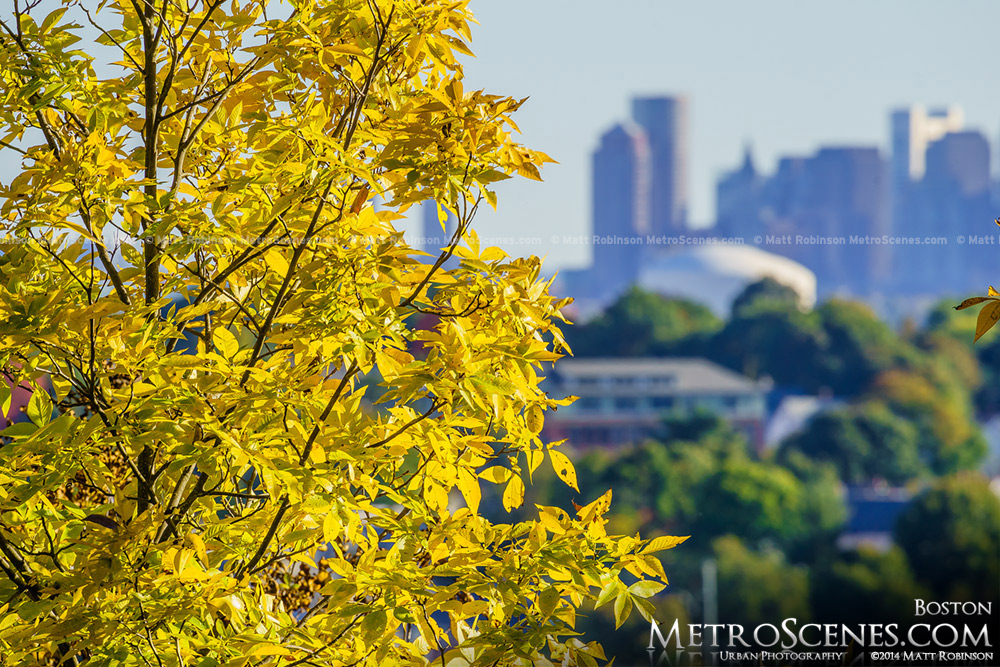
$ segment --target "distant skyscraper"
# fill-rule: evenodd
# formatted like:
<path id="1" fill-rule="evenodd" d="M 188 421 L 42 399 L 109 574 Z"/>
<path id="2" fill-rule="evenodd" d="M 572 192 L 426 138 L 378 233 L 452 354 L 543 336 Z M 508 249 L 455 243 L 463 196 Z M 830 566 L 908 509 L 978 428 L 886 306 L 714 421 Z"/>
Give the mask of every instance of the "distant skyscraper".
<path id="1" fill-rule="evenodd" d="M 823 295 L 845 291 L 862 296 L 876 290 L 890 278 L 888 250 L 879 240 L 868 243 L 848 243 L 851 237 L 881 237 L 889 232 L 888 201 L 888 170 L 886 162 L 875 147 L 825 147 L 811 157 L 784 157 L 779 162 L 777 171 L 761 185 L 754 187 L 757 197 L 741 195 L 727 206 L 723 202 L 724 189 L 732 188 L 739 192 L 738 183 L 750 183 L 751 171 L 748 164 L 721 181 L 719 187 L 720 223 L 725 210 L 738 208 L 737 201 L 748 210 L 756 210 L 761 230 L 752 233 L 785 239 L 803 237 L 802 241 L 783 240 L 766 249 L 798 261 L 816 273 L 819 292 Z"/>
<path id="2" fill-rule="evenodd" d="M 996 246 L 970 242 L 960 246 L 957 236 L 983 237 L 996 235 L 996 227 L 991 223 L 998 213 L 991 206 L 990 149 L 987 137 L 978 131 L 950 132 L 929 145 L 926 154 L 926 167 L 923 179 L 915 187 L 913 219 L 919 235 L 947 237 L 948 244 L 918 250 L 916 260 L 910 272 L 920 270 L 926 289 L 955 290 L 981 289 L 982 284 L 995 280 Z"/>
<path id="3" fill-rule="evenodd" d="M 921 105 L 914 105 L 906 108 L 894 110 L 891 115 L 891 214 L 893 231 L 897 234 L 905 234 L 907 222 L 913 215 L 911 197 L 913 184 L 924 177 L 927 146 L 950 132 L 956 132 L 962 129 L 964 119 L 962 110 L 956 106 L 926 111 Z"/>
<path id="4" fill-rule="evenodd" d="M 962 130 L 964 115 L 960 107 L 955 106 L 933 109 L 928 112 L 919 104 L 903 109 L 898 109 L 892 112 L 892 166 L 894 179 L 903 176 L 913 180 L 918 180 L 924 176 L 926 160 L 925 156 L 928 145 L 948 133 Z"/>
<path id="5" fill-rule="evenodd" d="M 688 153 L 688 103 L 685 97 L 650 97 L 633 99 L 632 114 L 634 119 L 645 131 L 648 137 L 651 154 L 651 200 L 650 217 L 652 233 L 659 235 L 679 232 L 687 228 L 688 191 L 687 157 Z"/>
<path id="6" fill-rule="evenodd" d="M 803 203 L 805 211 L 801 232 L 832 237 L 880 237 L 889 233 L 888 197 L 889 193 L 887 164 L 876 147 L 832 147 L 820 149 L 816 155 L 808 160 L 805 171 Z M 828 289 L 846 289 L 855 294 L 871 293 L 891 277 L 889 247 L 881 244 L 879 240 L 856 245 L 826 245 L 820 244 L 805 246 L 816 254 L 812 262 L 803 262 L 818 273 Z"/>
<path id="7" fill-rule="evenodd" d="M 950 187 L 965 197 L 977 197 L 988 191 L 990 187 L 990 149 L 988 139 L 980 131 L 950 132 L 928 146 L 926 155 L 925 181 Z"/>
<path id="8" fill-rule="evenodd" d="M 593 233 L 600 237 L 608 237 L 594 245 L 592 277 L 594 288 L 602 292 L 615 292 L 625 287 L 636 278 L 642 245 L 623 240 L 651 233 L 650 216 L 650 192 L 651 158 L 648 137 L 642 128 L 633 123 L 615 125 L 601 137 L 599 148 L 593 155 Z"/>
<path id="9" fill-rule="evenodd" d="M 748 239 L 763 232 L 761 213 L 763 179 L 755 168 L 750 148 L 746 146 L 744 153 L 744 161 L 739 169 L 726 173 L 718 180 L 716 189 L 717 201 L 716 232 L 720 237 L 741 237 Z"/>

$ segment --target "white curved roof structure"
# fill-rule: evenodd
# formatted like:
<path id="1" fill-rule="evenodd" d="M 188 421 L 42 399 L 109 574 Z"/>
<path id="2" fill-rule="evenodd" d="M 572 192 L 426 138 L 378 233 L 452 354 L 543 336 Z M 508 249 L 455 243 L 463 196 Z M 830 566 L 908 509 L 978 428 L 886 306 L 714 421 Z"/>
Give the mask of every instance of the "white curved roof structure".
<path id="1" fill-rule="evenodd" d="M 748 285 L 767 277 L 791 288 L 797 293 L 802 307 L 811 308 L 816 304 L 816 277 L 812 271 L 795 261 L 751 246 L 725 245 L 703 245 L 686 248 L 645 261 L 637 282 L 643 289 L 667 296 L 684 298 L 704 304 L 719 316 L 728 316 L 732 302 Z"/>

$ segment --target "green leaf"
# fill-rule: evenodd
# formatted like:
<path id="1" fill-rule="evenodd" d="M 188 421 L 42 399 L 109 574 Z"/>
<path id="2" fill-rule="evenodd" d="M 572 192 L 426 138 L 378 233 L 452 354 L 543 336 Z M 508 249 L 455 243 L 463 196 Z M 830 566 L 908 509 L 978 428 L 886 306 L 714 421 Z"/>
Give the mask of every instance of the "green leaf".
<path id="1" fill-rule="evenodd" d="M 601 607 L 619 594 L 623 587 L 622 583 L 616 578 L 612 576 L 602 589 L 595 602 L 595 609 Z"/>
<path id="2" fill-rule="evenodd" d="M 26 412 L 31 422 L 40 427 L 45 425 L 50 421 L 53 410 L 52 402 L 49 396 L 48 392 L 36 386 L 33 390 L 27 408 Z"/>
<path id="3" fill-rule="evenodd" d="M 377 609 L 368 613 L 363 620 L 361 624 L 362 633 L 366 640 L 371 642 L 379 637 L 384 633 L 387 622 L 387 615 L 385 609 Z"/>
<path id="4" fill-rule="evenodd" d="M 554 586 L 550 586 L 542 591 L 539 596 L 539 608 L 544 617 L 550 616 L 555 609 L 561 597 L 559 591 Z"/>

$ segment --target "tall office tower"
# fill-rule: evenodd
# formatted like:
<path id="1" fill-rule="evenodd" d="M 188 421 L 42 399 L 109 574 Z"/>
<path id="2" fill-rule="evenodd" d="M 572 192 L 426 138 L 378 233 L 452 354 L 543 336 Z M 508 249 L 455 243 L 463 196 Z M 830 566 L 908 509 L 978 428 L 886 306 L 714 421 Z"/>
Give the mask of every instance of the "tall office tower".
<path id="1" fill-rule="evenodd" d="M 593 249 L 593 268 L 591 274 L 594 288 L 606 295 L 613 295 L 632 282 L 637 275 L 642 245 L 636 242 L 636 237 L 645 242 L 645 235 L 651 232 L 650 217 L 650 186 L 651 158 L 648 138 L 642 128 L 632 123 L 615 125 L 601 137 L 599 147 L 593 156 L 592 212 L 593 218 L 593 234 L 599 238 Z"/>
<path id="2" fill-rule="evenodd" d="M 816 272 L 823 293 L 845 289 L 855 294 L 868 294 L 884 285 L 890 279 L 888 247 L 876 241 L 858 244 L 849 243 L 850 237 L 880 237 L 889 233 L 888 200 L 888 171 L 886 162 L 875 147 L 836 147 L 821 149 L 806 162 L 800 186 L 803 190 L 798 196 L 801 207 L 795 215 L 799 234 L 829 238 L 845 238 L 845 244 L 833 244 L 820 242 L 804 244 L 797 249 L 805 255 L 797 259 Z"/>
<path id="3" fill-rule="evenodd" d="M 983 237 L 996 235 L 996 227 L 991 223 L 996 214 L 991 205 L 990 150 L 988 139 L 980 131 L 950 132 L 929 145 L 926 152 L 926 167 L 923 179 L 916 187 L 914 223 L 919 235 L 947 237 L 948 244 L 929 248 L 916 259 L 924 267 L 923 278 L 929 282 L 927 288 L 941 290 L 956 290 L 981 289 L 981 285 L 995 279 L 996 246 L 969 242 L 963 245 L 956 242 L 957 237 Z"/>
<path id="4" fill-rule="evenodd" d="M 632 114 L 634 119 L 645 131 L 648 137 L 652 160 L 650 220 L 652 233 L 659 235 L 681 232 L 687 227 L 688 187 L 687 161 L 688 149 L 688 103 L 685 97 L 651 97 L 633 99 Z"/>
<path id="5" fill-rule="evenodd" d="M 891 140 L 892 144 L 891 167 L 891 202 L 893 233 L 904 236 L 907 232 L 907 222 L 913 215 L 913 208 L 910 201 L 913 184 L 924 177 L 927 146 L 950 132 L 956 132 L 962 129 L 964 118 L 962 110 L 956 106 L 925 111 L 921 105 L 914 105 L 906 108 L 894 110 L 891 115 Z"/>

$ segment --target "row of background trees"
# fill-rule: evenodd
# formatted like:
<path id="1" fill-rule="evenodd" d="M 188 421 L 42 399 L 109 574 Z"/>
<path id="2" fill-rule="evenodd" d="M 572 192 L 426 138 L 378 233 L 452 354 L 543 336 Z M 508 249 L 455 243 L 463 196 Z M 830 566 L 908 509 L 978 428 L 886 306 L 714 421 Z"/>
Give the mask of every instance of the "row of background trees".
<path id="1" fill-rule="evenodd" d="M 978 469 L 987 454 L 987 443 L 976 422 L 1000 412 L 1000 339 L 988 338 L 972 346 L 975 315 L 939 304 L 921 327 L 907 321 L 897 332 L 861 303 L 833 299 L 810 311 L 801 310 L 794 292 L 770 279 L 750 285 L 734 302 L 730 316 L 725 322 L 699 304 L 631 289 L 596 319 L 568 328 L 566 337 L 576 356 L 701 356 L 754 378 L 771 376 L 777 393 L 832 394 L 840 405 L 818 415 L 773 450 L 759 454 L 725 422 L 708 413 L 667 415 L 657 437 L 624 449 L 585 451 L 577 464 L 582 498 L 570 499 L 556 482 L 536 479 L 535 503 L 568 507 L 614 488 L 612 527 L 623 533 L 692 535 L 690 540 L 667 556 L 672 585 L 658 601 L 659 618 L 701 621 L 702 562 L 712 558 L 718 566 L 718 622 L 752 625 L 790 618 L 837 623 L 903 623 L 913 612 L 914 600 L 996 600 L 1000 585 L 1000 502 Z M 914 496 L 894 526 L 894 544 L 887 552 L 869 547 L 841 550 L 836 544 L 849 519 L 846 486 L 907 486 Z M 624 660 L 647 660 L 648 625 L 636 621 L 616 632 L 609 609 L 590 616 L 588 628 Z"/>

